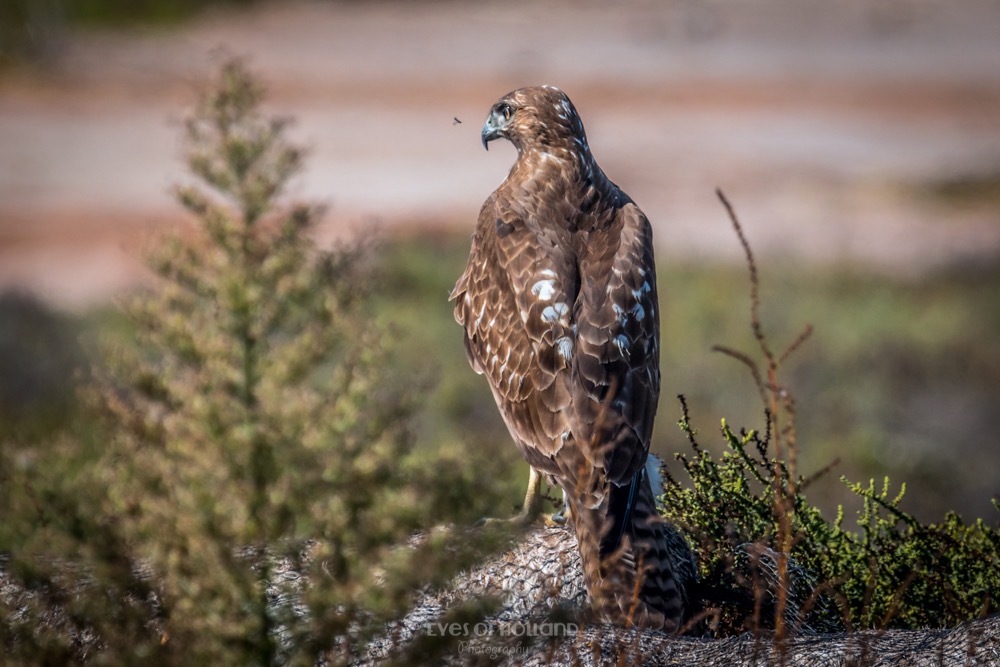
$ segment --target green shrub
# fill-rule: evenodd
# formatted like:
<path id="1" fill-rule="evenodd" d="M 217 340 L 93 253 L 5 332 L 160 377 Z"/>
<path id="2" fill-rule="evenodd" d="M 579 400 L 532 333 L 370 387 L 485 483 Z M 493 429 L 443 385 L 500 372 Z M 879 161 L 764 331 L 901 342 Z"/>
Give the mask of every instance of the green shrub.
<path id="1" fill-rule="evenodd" d="M 125 335 L 106 340 L 87 393 L 87 403 L 104 415 L 104 429 L 88 437 L 105 442 L 82 447 L 80 434 L 49 445 L 46 462 L 64 470 L 57 457 L 68 457 L 77 466 L 71 478 L 24 472 L 6 447 L 0 460 L 26 495 L 8 487 L 15 517 L 0 547 L 12 555 L 2 568 L 32 594 L 2 600 L 6 651 L 29 662 L 83 660 L 121 664 L 314 664 L 321 655 L 335 665 L 364 649 L 365 640 L 403 612 L 420 586 L 446 577 L 483 550 L 486 541 L 437 530 L 407 549 L 413 533 L 447 521 L 455 513 L 455 498 L 474 494 L 465 461 L 451 461 L 447 469 L 415 449 L 410 424 L 420 386 L 388 364 L 390 336 L 372 315 L 368 250 L 363 244 L 318 250 L 308 236 L 320 210 L 312 206 L 278 204 L 288 181 L 299 169 L 302 153 L 283 138 L 288 122 L 260 115 L 261 90 L 237 60 L 227 63 L 186 124 L 187 163 L 197 181 L 177 189 L 178 201 L 194 216 L 195 228 L 163 240 L 150 258 L 156 284 L 125 302 Z"/>
<path id="2" fill-rule="evenodd" d="M 677 455 L 689 483 L 669 476 L 664 502 L 669 516 L 686 530 L 699 555 L 704 605 L 717 615 L 716 635 L 772 627 L 779 637 L 790 631 L 811 630 L 947 627 L 987 614 L 1000 596 L 1000 532 L 980 519 L 969 525 L 952 512 L 940 523 L 924 524 L 900 508 L 906 485 L 892 497 L 888 477 L 879 488 L 872 479 L 867 485 L 844 482 L 861 502 L 855 526 L 844 526 L 845 514 L 842 505 L 835 520 L 829 522 L 804 494 L 810 483 L 826 469 L 807 479 L 796 472 L 798 445 L 795 424 L 795 409 L 790 390 L 778 382 L 781 365 L 812 333 L 808 326 L 781 355 L 772 351 L 759 319 L 759 279 L 753 255 L 730 205 L 720 193 L 745 251 L 750 270 L 752 330 L 761 350 L 761 365 L 748 354 L 720 346 L 715 348 L 748 366 L 764 404 L 765 431 L 735 431 L 722 420 L 723 452 L 718 459 L 699 446 L 683 396 L 680 428 L 686 433 L 692 453 Z"/>

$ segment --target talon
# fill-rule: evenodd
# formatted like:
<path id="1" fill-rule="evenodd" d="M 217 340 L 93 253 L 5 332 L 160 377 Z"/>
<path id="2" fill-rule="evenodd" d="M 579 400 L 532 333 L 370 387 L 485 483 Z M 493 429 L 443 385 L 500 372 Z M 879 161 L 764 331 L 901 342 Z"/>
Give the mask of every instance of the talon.
<path id="1" fill-rule="evenodd" d="M 534 468 L 530 468 L 530 476 L 522 508 L 518 514 L 507 519 L 495 518 L 483 518 L 476 522 L 475 527 L 481 527 L 492 524 L 505 524 L 521 528 L 531 525 L 539 514 L 544 497 L 540 489 L 542 477 Z"/>
<path id="2" fill-rule="evenodd" d="M 561 508 L 558 512 L 554 513 L 547 518 L 546 523 L 549 525 L 566 525 L 570 509 L 569 502 L 565 490 L 563 490 L 563 503 Z"/>
<path id="3" fill-rule="evenodd" d="M 557 512 L 552 514 L 547 518 L 546 523 L 553 525 L 565 525 L 567 520 L 566 511 L 565 507 Z"/>

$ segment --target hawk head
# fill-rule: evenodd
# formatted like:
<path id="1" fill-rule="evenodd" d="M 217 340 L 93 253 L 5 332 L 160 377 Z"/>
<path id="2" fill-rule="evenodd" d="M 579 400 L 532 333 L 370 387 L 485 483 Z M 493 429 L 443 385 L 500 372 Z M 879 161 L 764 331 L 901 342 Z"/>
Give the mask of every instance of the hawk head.
<path id="1" fill-rule="evenodd" d="M 577 151 L 586 150 L 587 144 L 583 125 L 574 106 L 566 94 L 554 86 L 534 86 L 517 89 L 505 95 L 493 105 L 482 130 L 483 145 L 488 149 L 488 143 L 495 139 L 504 138 L 510 141 L 520 153 L 533 149 L 548 150 L 560 148 Z"/>

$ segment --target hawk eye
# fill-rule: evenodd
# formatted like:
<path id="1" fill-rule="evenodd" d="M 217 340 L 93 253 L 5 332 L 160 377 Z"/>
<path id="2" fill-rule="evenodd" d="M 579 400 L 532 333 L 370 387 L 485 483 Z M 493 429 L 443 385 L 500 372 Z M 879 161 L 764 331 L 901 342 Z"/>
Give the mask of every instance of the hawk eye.
<path id="1" fill-rule="evenodd" d="M 499 105 L 498 110 L 503 116 L 505 120 L 510 120 L 513 112 L 512 108 L 508 104 L 504 103 L 504 104 Z"/>

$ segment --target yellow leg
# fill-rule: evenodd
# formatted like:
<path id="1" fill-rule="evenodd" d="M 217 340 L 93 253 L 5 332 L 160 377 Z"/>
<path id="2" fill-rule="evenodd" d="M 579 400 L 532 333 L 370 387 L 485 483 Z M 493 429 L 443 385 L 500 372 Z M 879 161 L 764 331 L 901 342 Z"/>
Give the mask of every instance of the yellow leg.
<path id="1" fill-rule="evenodd" d="M 544 497 L 541 491 L 542 476 L 531 466 L 528 484 L 523 503 L 522 510 L 516 515 L 508 519 L 487 518 L 480 521 L 481 525 L 500 523 L 508 523 L 517 526 L 526 526 L 533 522 L 541 508 Z"/>
<path id="2" fill-rule="evenodd" d="M 528 484 L 521 512 L 517 517 L 526 524 L 534 520 L 541 508 L 544 497 L 541 492 L 541 488 L 542 476 L 531 466 Z"/>

